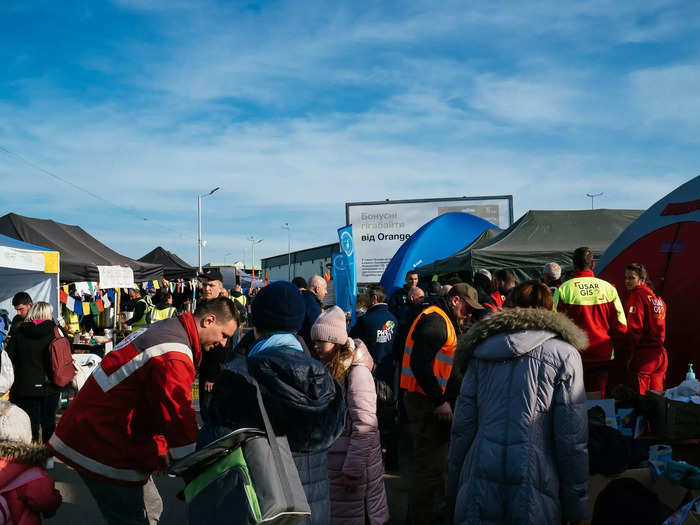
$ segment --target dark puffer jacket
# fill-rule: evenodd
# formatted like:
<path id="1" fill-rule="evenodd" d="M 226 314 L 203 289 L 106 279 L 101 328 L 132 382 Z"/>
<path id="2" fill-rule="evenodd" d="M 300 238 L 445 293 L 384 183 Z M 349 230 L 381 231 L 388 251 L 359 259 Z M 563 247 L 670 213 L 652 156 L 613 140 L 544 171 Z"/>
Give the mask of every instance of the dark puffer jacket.
<path id="1" fill-rule="evenodd" d="M 540 309 L 508 309 L 491 316 L 473 326 L 459 344 L 456 367 L 468 365 L 455 410 L 447 467 L 446 495 L 456 501 L 454 522 L 460 524 L 546 524 L 585 519 L 588 514 L 587 484 L 588 478 L 587 419 L 581 359 L 578 349 L 586 348 L 587 339 L 584 333 L 563 315 Z"/>
<path id="2" fill-rule="evenodd" d="M 7 350 L 14 367 L 15 380 L 10 394 L 14 397 L 22 397 L 41 396 L 60 391 L 50 383 L 52 372 L 50 366 L 49 344 L 55 339 L 54 330 L 55 325 L 53 321 L 47 320 L 37 324 L 33 322 L 24 322 L 17 329 L 14 336 L 9 341 Z"/>
<path id="3" fill-rule="evenodd" d="M 328 523 L 330 512 L 330 504 L 327 451 L 344 429 L 346 410 L 341 386 L 335 381 L 322 363 L 297 350 L 280 347 L 266 349 L 245 360 L 239 359 L 230 363 L 228 370 L 222 371 L 215 384 L 210 409 L 208 428 L 203 428 L 200 434 L 199 446 L 239 428 L 246 427 L 264 428 L 257 404 L 255 391 L 248 382 L 242 379 L 242 374 L 249 374 L 256 379 L 261 388 L 264 403 L 274 429 L 276 433 L 287 437 L 312 513 L 311 519 L 304 522 L 313 525 L 324 525 Z"/>

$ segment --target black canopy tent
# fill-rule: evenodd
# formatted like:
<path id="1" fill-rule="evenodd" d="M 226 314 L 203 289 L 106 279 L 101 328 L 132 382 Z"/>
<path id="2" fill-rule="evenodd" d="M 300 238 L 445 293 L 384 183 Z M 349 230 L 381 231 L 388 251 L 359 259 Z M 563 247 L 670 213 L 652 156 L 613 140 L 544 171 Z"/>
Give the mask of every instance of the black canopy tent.
<path id="1" fill-rule="evenodd" d="M 541 277 L 543 266 L 550 262 L 557 262 L 565 272 L 572 269 L 572 253 L 579 246 L 590 246 L 595 258 L 599 258 L 624 229 L 641 215 L 642 210 L 623 210 L 599 209 L 595 210 L 535 210 L 527 212 L 509 228 L 490 239 L 480 239 L 451 257 L 417 269 L 421 275 L 453 273 L 459 271 L 475 271 L 482 269 L 508 268 L 513 270 L 519 280 Z"/>
<path id="2" fill-rule="evenodd" d="M 197 268 L 191 266 L 175 254 L 159 246 L 137 260 L 145 263 L 158 264 L 163 265 L 164 269 L 164 278 L 168 280 L 189 279 L 196 277 L 197 272 Z"/>
<path id="3" fill-rule="evenodd" d="M 0 233 L 22 241 L 60 251 L 60 282 L 99 281 L 98 266 L 127 266 L 133 269 L 135 282 L 149 281 L 163 278 L 163 266 L 159 264 L 149 264 L 126 257 L 107 247 L 78 226 L 63 224 L 51 220 L 26 217 L 12 213 L 0 217 Z"/>

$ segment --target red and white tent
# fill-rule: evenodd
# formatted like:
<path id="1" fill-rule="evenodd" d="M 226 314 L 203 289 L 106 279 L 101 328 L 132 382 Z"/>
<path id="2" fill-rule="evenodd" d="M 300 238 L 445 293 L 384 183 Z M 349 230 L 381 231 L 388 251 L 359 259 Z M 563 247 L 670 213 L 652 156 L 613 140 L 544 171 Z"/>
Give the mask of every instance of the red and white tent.
<path id="1" fill-rule="evenodd" d="M 647 210 L 618 237 L 605 252 L 595 269 L 600 277 L 615 284 L 623 300 L 625 299 L 624 274 L 625 267 L 631 263 L 641 263 L 647 268 L 655 291 L 667 304 L 667 325 L 666 346 L 669 357 L 667 385 L 674 386 L 683 380 L 690 361 L 700 366 L 700 278 L 697 274 L 700 270 L 700 175 L 674 190 Z"/>

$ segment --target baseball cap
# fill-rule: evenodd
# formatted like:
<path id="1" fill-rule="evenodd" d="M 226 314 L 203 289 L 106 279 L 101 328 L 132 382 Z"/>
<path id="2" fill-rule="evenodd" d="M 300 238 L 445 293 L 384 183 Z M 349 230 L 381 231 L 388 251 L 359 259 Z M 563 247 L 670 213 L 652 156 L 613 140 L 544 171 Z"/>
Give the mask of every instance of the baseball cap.
<path id="1" fill-rule="evenodd" d="M 199 278 L 205 278 L 209 280 L 214 280 L 223 281 L 222 272 L 217 268 L 206 268 L 199 274 Z"/>
<path id="2" fill-rule="evenodd" d="M 478 292 L 471 286 L 465 283 L 456 283 L 451 289 L 448 294 L 450 296 L 457 296 L 464 300 L 471 308 L 476 309 L 485 309 L 478 301 Z"/>

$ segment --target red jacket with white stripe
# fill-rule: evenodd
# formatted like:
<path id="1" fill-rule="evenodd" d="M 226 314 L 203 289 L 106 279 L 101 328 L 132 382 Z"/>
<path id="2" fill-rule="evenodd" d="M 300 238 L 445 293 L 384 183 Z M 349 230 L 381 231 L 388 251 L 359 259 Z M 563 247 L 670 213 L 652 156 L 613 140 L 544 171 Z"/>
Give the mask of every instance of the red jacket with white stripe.
<path id="1" fill-rule="evenodd" d="M 158 468 L 158 456 L 169 452 L 175 460 L 194 451 L 198 429 L 195 411 L 192 406 L 191 388 L 201 355 L 198 333 L 192 313 L 157 323 L 147 330 L 133 334 L 105 357 L 62 416 L 48 445 L 53 454 L 66 463 L 87 475 L 103 478 L 119 484 L 136 485 L 144 484 L 152 472 Z"/>

